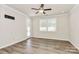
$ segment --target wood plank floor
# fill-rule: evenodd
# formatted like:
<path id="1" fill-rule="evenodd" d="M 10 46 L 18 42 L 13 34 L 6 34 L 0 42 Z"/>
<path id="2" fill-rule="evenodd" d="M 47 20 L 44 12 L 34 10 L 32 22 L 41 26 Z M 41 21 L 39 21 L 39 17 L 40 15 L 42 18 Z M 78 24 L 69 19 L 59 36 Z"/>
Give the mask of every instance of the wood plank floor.
<path id="1" fill-rule="evenodd" d="M 55 40 L 47 39 L 41 39 L 35 38 L 31 38 L 29 39 L 24 41 L 16 44 L 8 47 L 6 48 L 0 49 L 0 54 L 78 54 L 79 53 L 79 49 L 78 51 L 73 45 L 66 41 Z"/>

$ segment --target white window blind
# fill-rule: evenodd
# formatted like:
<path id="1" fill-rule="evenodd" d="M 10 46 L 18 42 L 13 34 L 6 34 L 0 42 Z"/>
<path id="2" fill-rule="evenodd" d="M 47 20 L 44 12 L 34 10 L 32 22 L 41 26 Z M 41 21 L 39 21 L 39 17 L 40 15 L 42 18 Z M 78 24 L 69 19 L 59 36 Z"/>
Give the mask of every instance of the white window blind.
<path id="1" fill-rule="evenodd" d="M 41 19 L 40 22 L 40 31 L 56 31 L 56 18 L 53 18 L 49 19 Z"/>

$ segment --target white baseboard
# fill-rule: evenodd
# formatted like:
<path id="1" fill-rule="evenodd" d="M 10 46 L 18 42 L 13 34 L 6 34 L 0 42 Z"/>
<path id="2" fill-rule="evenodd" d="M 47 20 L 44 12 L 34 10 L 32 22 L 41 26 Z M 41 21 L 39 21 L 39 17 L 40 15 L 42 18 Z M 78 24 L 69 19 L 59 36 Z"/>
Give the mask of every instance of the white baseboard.
<path id="1" fill-rule="evenodd" d="M 35 37 L 33 38 L 38 38 L 49 39 L 61 40 L 64 41 L 69 41 L 69 39 L 64 39 L 56 38 L 52 38 L 40 37 Z"/>
<path id="2" fill-rule="evenodd" d="M 29 37 L 23 39 L 22 40 L 16 41 L 10 43 L 0 47 L 0 49 L 5 48 L 7 47 L 15 44 L 28 39 Z"/>
<path id="3" fill-rule="evenodd" d="M 76 48 L 79 50 L 79 44 L 78 46 L 79 42 L 78 44 L 71 40 L 69 42 Z"/>
<path id="4" fill-rule="evenodd" d="M 66 41 L 70 41 L 67 39 L 63 39 L 55 38 L 51 38 L 39 37 L 32 37 L 35 38 L 39 38 L 46 39 L 57 40 Z"/>

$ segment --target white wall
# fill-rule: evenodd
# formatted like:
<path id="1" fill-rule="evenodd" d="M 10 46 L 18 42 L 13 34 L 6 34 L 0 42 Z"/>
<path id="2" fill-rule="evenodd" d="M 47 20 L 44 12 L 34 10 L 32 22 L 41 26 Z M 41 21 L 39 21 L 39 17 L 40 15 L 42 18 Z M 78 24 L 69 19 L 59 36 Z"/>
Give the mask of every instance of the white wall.
<path id="1" fill-rule="evenodd" d="M 27 33 L 26 28 L 26 24 L 27 16 L 9 7 L 5 5 L 0 5 L 0 48 L 2 48 L 13 44 L 19 42 L 28 38 L 26 34 Z M 7 14 L 15 17 L 15 20 L 6 19 L 4 18 L 4 14 Z"/>
<path id="2" fill-rule="evenodd" d="M 32 33 L 33 37 L 42 38 L 54 39 L 63 40 L 68 40 L 69 38 L 69 26 L 68 28 L 69 24 L 69 15 L 67 14 L 62 14 L 60 15 L 54 15 L 53 17 L 53 15 L 49 17 L 49 16 L 44 16 L 40 17 L 42 16 L 34 17 L 32 17 L 33 25 L 33 35 Z M 45 18 L 48 18 L 50 20 L 49 18 L 51 18 L 56 17 L 57 21 L 57 25 L 56 23 L 57 27 L 57 31 L 55 32 L 40 32 L 39 29 L 39 21 L 42 17 Z"/>
<path id="3" fill-rule="evenodd" d="M 71 38 L 70 42 L 76 47 L 79 49 L 79 5 L 75 5 L 73 9 L 71 10 L 70 15 L 70 34 Z"/>

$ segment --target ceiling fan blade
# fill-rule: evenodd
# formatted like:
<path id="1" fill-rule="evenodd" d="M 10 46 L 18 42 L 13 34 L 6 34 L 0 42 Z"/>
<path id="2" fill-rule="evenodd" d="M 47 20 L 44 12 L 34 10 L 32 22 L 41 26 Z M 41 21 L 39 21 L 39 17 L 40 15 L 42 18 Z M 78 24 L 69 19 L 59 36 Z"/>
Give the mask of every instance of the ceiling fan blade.
<path id="1" fill-rule="evenodd" d="M 40 4 L 42 5 L 39 7 L 43 8 L 44 6 L 44 4 Z"/>
<path id="2" fill-rule="evenodd" d="M 44 12 L 43 10 L 43 14 L 47 14 Z"/>
<path id="3" fill-rule="evenodd" d="M 34 10 L 38 10 L 40 9 L 34 8 L 30 8 Z"/>
<path id="4" fill-rule="evenodd" d="M 48 9 L 44 9 L 44 11 L 53 10 L 50 8 Z"/>
<path id="5" fill-rule="evenodd" d="M 34 14 L 38 14 L 40 12 L 38 11 Z"/>

